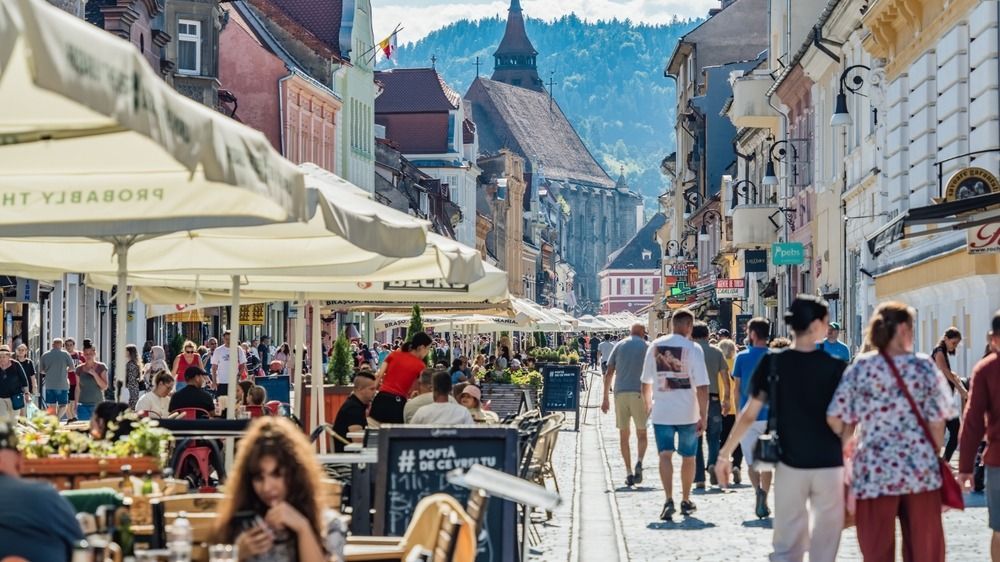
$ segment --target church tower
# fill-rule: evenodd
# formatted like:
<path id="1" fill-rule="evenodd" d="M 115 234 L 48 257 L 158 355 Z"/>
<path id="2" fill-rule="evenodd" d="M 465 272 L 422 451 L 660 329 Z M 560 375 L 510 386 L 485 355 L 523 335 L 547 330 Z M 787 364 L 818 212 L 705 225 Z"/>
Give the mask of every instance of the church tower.
<path id="1" fill-rule="evenodd" d="M 536 64 L 537 53 L 526 34 L 523 15 L 519 0 L 511 0 L 505 33 L 494 55 L 495 66 L 492 80 L 539 91 L 544 91 L 543 83 L 538 74 Z"/>

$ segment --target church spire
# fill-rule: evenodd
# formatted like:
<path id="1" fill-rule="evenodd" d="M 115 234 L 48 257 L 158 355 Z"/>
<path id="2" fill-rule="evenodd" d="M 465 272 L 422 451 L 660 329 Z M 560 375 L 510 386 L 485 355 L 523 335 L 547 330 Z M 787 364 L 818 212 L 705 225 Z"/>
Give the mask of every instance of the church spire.
<path id="1" fill-rule="evenodd" d="M 505 33 L 494 55 L 495 61 L 495 67 L 492 79 L 498 81 L 539 91 L 544 91 L 543 84 L 537 72 L 536 61 L 537 52 L 534 48 L 525 30 L 523 15 L 519 0 L 511 0 L 506 26 Z"/>

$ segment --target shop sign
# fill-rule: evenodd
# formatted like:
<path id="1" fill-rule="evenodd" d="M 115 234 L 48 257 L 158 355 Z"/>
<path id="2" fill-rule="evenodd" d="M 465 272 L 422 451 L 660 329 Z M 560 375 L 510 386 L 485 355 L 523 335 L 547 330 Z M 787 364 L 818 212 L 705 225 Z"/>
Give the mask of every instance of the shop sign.
<path id="1" fill-rule="evenodd" d="M 982 168 L 972 167 L 960 170 L 950 178 L 945 191 L 945 201 L 950 202 L 1000 192 L 1000 182 L 992 173 Z"/>
<path id="2" fill-rule="evenodd" d="M 772 244 L 772 263 L 775 265 L 800 265 L 804 263 L 805 255 L 803 244 L 798 242 L 788 242 L 784 243 L 778 243 Z"/>
<path id="3" fill-rule="evenodd" d="M 738 279 L 717 279 L 715 285 L 716 299 L 732 299 L 737 300 L 745 298 L 745 279 L 740 278 Z"/>
<path id="4" fill-rule="evenodd" d="M 663 276 L 683 277 L 686 278 L 689 270 L 689 266 L 687 262 L 680 262 L 668 263 L 664 262 L 662 267 L 663 271 Z"/>
<path id="5" fill-rule="evenodd" d="M 38 302 L 38 281 L 36 280 L 17 277 L 16 280 L 16 290 L 15 301 L 23 303 Z"/>
<path id="6" fill-rule="evenodd" d="M 240 305 L 240 325 L 261 325 L 265 323 L 265 317 L 266 303 L 256 303 L 258 304 L 244 305 Z"/>
<path id="7" fill-rule="evenodd" d="M 993 254 L 1000 253 L 1000 223 L 991 223 L 971 228 L 967 230 L 967 250 L 969 254 Z"/>
<path id="8" fill-rule="evenodd" d="M 761 272 L 767 272 L 768 267 L 767 260 L 767 249 L 762 250 L 746 250 L 744 253 L 744 271 L 748 273 Z"/>
<path id="9" fill-rule="evenodd" d="M 748 314 L 740 314 L 736 315 L 735 340 L 738 344 L 742 344 L 746 340 L 747 334 L 747 325 L 752 318 L 752 315 Z"/>

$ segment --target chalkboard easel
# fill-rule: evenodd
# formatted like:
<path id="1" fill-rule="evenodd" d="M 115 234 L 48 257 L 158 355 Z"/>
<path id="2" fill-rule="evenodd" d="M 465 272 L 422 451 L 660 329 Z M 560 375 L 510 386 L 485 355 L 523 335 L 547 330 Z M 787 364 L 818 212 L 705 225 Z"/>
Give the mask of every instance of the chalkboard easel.
<path id="1" fill-rule="evenodd" d="M 540 409 L 543 414 L 555 411 L 568 411 L 575 412 L 575 431 L 579 431 L 580 417 L 580 392 L 581 386 L 580 365 L 547 364 L 542 367 L 542 397 L 540 403 Z"/>
<path id="2" fill-rule="evenodd" d="M 446 474 L 455 468 L 467 468 L 474 463 L 515 475 L 518 467 L 518 436 L 516 428 L 468 426 L 441 427 L 400 425 L 383 425 L 378 434 L 378 459 L 375 491 L 375 535 L 403 536 L 419 501 L 425 497 L 438 492 L 448 493 L 464 504 L 468 500 L 469 490 L 449 483 Z M 515 562 L 517 557 L 516 505 L 508 501 L 490 500 L 479 542 L 476 562 Z"/>

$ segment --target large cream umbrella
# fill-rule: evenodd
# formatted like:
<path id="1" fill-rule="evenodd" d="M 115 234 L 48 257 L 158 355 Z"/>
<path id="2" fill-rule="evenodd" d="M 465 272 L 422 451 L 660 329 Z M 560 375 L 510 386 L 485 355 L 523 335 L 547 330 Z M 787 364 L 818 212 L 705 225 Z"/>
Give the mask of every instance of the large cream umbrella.
<path id="1" fill-rule="evenodd" d="M 132 45 L 39 0 L 0 0 L 0 236 L 36 236 L 99 239 L 116 254 L 120 290 L 116 298 L 120 310 L 125 310 L 128 248 L 143 238 L 181 229 L 265 224 L 300 219 L 305 215 L 305 194 L 302 174 L 276 153 L 262 135 L 188 99 L 169 88 Z M 117 346 L 118 377 L 125 360 L 124 345 Z M 120 314 L 116 332 L 124 336 L 126 315 Z M 27 253 L 41 253 L 37 247 Z"/>

